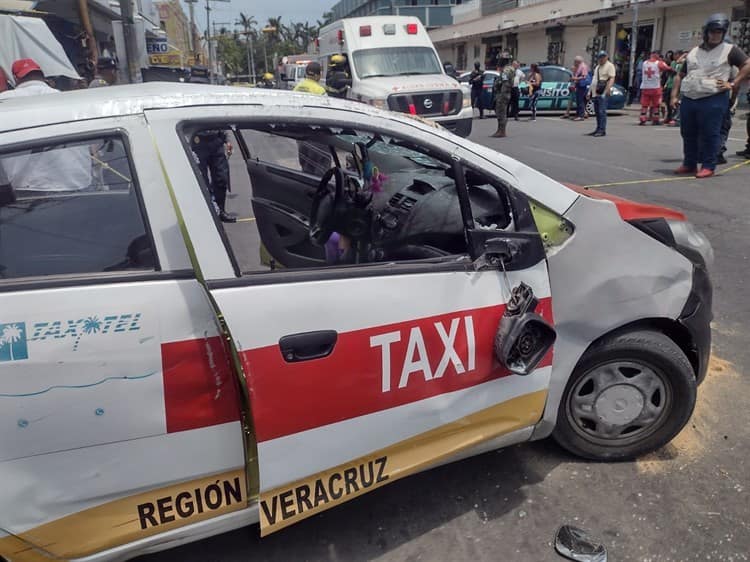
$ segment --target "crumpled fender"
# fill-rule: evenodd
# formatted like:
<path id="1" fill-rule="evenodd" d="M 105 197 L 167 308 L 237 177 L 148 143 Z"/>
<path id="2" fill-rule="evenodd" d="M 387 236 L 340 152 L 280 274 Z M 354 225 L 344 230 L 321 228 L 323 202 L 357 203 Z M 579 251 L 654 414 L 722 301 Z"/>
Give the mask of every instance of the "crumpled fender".
<path id="1" fill-rule="evenodd" d="M 674 250 L 658 242 L 623 220 L 623 206 L 610 198 L 579 197 L 564 216 L 575 225 L 574 235 L 548 257 L 553 311 L 557 336 L 548 399 L 543 418 L 536 428 L 532 439 L 547 437 L 554 429 L 561 398 L 569 377 L 583 353 L 595 340 L 619 327 L 641 319 L 654 318 L 678 319 L 691 290 L 693 267 L 689 260 Z M 658 207 L 645 205 L 643 211 L 657 213 Z"/>

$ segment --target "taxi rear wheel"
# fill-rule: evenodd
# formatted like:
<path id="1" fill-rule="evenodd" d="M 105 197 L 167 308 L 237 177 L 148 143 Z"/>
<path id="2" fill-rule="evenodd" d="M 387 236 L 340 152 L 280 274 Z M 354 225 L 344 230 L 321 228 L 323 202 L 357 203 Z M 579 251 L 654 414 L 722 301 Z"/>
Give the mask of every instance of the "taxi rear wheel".
<path id="1" fill-rule="evenodd" d="M 560 405 L 554 438 L 565 448 L 576 455 L 595 460 L 627 460 L 646 454 L 663 446 L 676 436 L 688 421 L 695 405 L 697 383 L 691 364 L 680 348 L 664 334 L 650 331 L 639 331 L 613 335 L 597 343 L 585 353 L 569 380 Z"/>
<path id="2" fill-rule="evenodd" d="M 586 101 L 585 109 L 586 113 L 586 114 L 590 116 L 594 116 L 595 114 L 595 108 L 593 100 L 590 99 Z"/>

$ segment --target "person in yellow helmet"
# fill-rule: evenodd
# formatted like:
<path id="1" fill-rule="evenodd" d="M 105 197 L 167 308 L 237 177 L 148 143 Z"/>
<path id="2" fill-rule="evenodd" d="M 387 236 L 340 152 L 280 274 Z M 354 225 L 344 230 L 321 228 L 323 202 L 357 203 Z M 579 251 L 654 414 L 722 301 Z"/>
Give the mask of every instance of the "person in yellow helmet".
<path id="1" fill-rule="evenodd" d="M 351 87 L 351 76 L 349 72 L 349 66 L 346 56 L 341 54 L 335 54 L 330 57 L 326 78 L 326 82 L 325 87 L 328 95 L 334 97 L 345 98 L 348 88 Z"/>
<path id="2" fill-rule="evenodd" d="M 263 74 L 261 81 L 256 85 L 261 88 L 271 89 L 275 88 L 274 80 L 274 76 L 269 71 Z"/>
<path id="3" fill-rule="evenodd" d="M 305 79 L 295 86 L 294 91 L 308 93 L 318 95 L 327 95 L 326 90 L 319 82 L 321 77 L 322 71 L 320 63 L 316 62 L 312 62 L 307 65 L 305 73 L 306 75 Z"/>

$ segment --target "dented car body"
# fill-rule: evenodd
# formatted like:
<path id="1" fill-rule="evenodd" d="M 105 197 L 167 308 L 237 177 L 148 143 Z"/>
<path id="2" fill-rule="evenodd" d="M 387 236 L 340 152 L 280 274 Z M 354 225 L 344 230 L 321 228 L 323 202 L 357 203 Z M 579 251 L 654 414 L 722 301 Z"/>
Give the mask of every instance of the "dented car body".
<path id="1" fill-rule="evenodd" d="M 10 561 L 71 560 L 122 560 L 259 522 L 263 536 L 403 477 L 467 456 L 550 435 L 575 454 L 598 459 L 628 459 L 666 444 L 688 421 L 710 352 L 710 246 L 681 213 L 563 185 L 501 154 L 406 117 L 350 102 L 295 94 L 203 86 L 148 83 L 0 103 L 0 501 L 0 556 Z M 234 224 L 221 224 L 193 152 L 203 130 L 227 130 L 239 148 L 244 174 L 232 176 L 232 191 L 246 190 L 253 213 Z M 310 144 L 323 151 L 308 162 Z"/>

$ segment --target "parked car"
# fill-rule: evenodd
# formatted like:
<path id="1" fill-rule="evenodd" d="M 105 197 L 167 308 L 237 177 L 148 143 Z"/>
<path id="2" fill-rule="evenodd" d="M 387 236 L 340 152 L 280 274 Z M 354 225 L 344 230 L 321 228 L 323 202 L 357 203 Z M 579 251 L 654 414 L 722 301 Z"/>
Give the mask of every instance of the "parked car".
<path id="1" fill-rule="evenodd" d="M 667 444 L 689 421 L 710 354 L 711 246 L 680 212 L 562 184 L 513 159 L 420 120 L 353 101 L 287 92 L 178 83 L 146 83 L 0 101 L 0 538 L 0 558 L 16 562 L 71 559 L 122 560 L 259 522 L 262 536 L 404 477 L 465 456 L 551 435 L 573 454 L 602 461 L 631 459 Z M 247 214 L 235 223 L 221 223 L 192 148 L 207 130 L 227 131 L 247 172 L 231 178 L 237 206 Z"/>
<path id="2" fill-rule="evenodd" d="M 539 66 L 542 77 L 541 95 L 537 103 L 537 111 L 564 111 L 567 107 L 568 99 L 570 95 L 570 79 L 572 75 L 570 70 L 561 66 Z M 491 109 L 492 93 L 493 82 L 499 73 L 488 69 L 485 73 L 483 88 L 483 106 Z M 608 101 L 608 110 L 621 110 L 625 107 L 626 97 L 626 90 L 618 85 L 614 85 L 612 95 Z M 527 82 L 520 83 L 521 96 L 519 102 L 519 108 L 523 111 L 530 111 L 530 101 Z M 588 101 L 586 107 L 587 114 L 594 115 L 593 101 Z M 459 78 L 459 82 L 468 84 L 469 73 L 464 73 Z M 529 66 L 521 69 L 527 76 L 530 70 Z M 577 103 L 573 98 L 572 110 L 576 109 Z"/>

